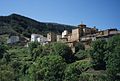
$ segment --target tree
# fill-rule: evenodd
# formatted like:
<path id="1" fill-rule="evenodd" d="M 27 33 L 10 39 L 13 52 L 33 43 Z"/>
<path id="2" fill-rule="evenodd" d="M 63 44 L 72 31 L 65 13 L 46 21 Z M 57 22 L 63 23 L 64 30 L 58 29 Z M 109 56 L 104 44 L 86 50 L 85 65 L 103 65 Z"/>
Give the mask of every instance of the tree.
<path id="1" fill-rule="evenodd" d="M 35 42 L 30 42 L 28 45 L 28 49 L 30 54 L 32 55 L 33 54 L 33 50 L 38 47 L 39 43 L 37 41 Z"/>
<path id="2" fill-rule="evenodd" d="M 5 53 L 2 59 L 5 63 L 9 63 L 11 61 L 10 54 L 6 53 Z"/>
<path id="3" fill-rule="evenodd" d="M 118 46 L 114 48 L 114 52 L 109 54 L 108 58 L 107 62 L 106 60 L 107 66 L 106 65 L 107 68 L 107 72 L 109 79 L 113 81 L 116 80 L 116 77 L 119 72 L 120 74 L 120 46 Z"/>
<path id="4" fill-rule="evenodd" d="M 2 63 L 1 61 L 0 63 L 0 81 L 14 81 L 14 77 L 15 79 L 14 74 L 13 68 L 10 67 L 10 65 Z"/>
<path id="5" fill-rule="evenodd" d="M 74 57 L 73 59 L 74 56 L 73 56 L 71 48 L 67 45 L 63 43 L 53 43 L 52 46 L 52 50 L 53 48 L 52 53 L 55 54 L 59 55 L 63 57 L 67 63 L 70 63 L 74 61 Z"/>
<path id="6" fill-rule="evenodd" d="M 14 77 L 15 81 L 19 81 L 19 80 L 22 75 L 22 71 L 21 73 L 22 67 L 22 63 L 17 60 L 12 62 L 11 61 L 11 66 L 13 69 L 15 76 L 14 75 L 15 79 Z"/>
<path id="7" fill-rule="evenodd" d="M 33 61 L 35 61 L 38 57 L 42 57 L 51 53 L 52 52 L 51 48 L 52 50 L 51 45 L 47 44 L 49 45 L 44 45 L 44 46 L 37 42 L 31 42 L 30 44 L 29 42 L 28 48 L 29 52 L 31 55 Z"/>
<path id="8" fill-rule="evenodd" d="M 79 81 L 110 81 L 106 79 L 108 78 L 105 73 L 98 71 L 97 72 L 93 71 L 92 72 L 88 71 L 89 72 L 83 72 L 80 76 L 80 77 Z"/>
<path id="9" fill-rule="evenodd" d="M 32 56 L 33 60 L 36 60 L 37 57 L 42 57 L 43 56 L 42 51 L 43 53 L 43 46 L 40 45 L 36 48 L 34 48 L 32 54 L 33 52 Z"/>
<path id="10" fill-rule="evenodd" d="M 81 61 L 77 61 L 73 63 L 68 65 L 65 70 L 65 72 L 64 70 L 65 76 L 64 81 L 79 81 L 80 79 L 80 77 L 81 73 L 87 71 L 91 66 L 91 64 L 89 60 L 79 60 Z"/>
<path id="11" fill-rule="evenodd" d="M 104 40 L 98 40 L 92 43 L 92 47 L 90 51 L 90 55 L 92 59 L 93 68 L 96 69 L 106 69 L 106 66 L 105 68 L 106 64 L 104 60 L 105 55 L 106 53 L 106 49 L 107 51 L 106 46 L 107 42 Z"/>
<path id="12" fill-rule="evenodd" d="M 111 80 L 112 81 L 116 80 L 117 78 L 116 77 L 119 72 L 120 74 L 120 35 L 116 36 L 115 36 L 108 40 L 107 47 L 108 50 L 106 56 L 105 55 L 106 64 L 106 68 L 107 70 L 106 69 L 109 78 L 109 81 Z"/>
<path id="13" fill-rule="evenodd" d="M 107 50 L 110 52 L 112 52 L 116 46 L 120 45 L 120 35 L 115 35 L 117 36 L 114 36 L 108 40 L 107 45 Z"/>
<path id="14" fill-rule="evenodd" d="M 33 60 L 35 60 L 37 57 L 38 56 L 41 54 L 42 50 L 42 46 L 40 44 L 40 42 L 39 44 L 36 40 L 36 42 L 32 42 L 28 44 L 28 48 L 29 52 L 30 53 Z"/>
<path id="15" fill-rule="evenodd" d="M 31 57 L 29 53 L 28 55 L 28 48 L 24 47 L 20 47 L 16 46 L 15 47 L 11 46 L 13 47 L 8 50 L 9 56 L 8 55 L 4 55 L 3 60 L 4 58 L 7 60 L 3 62 L 6 64 L 9 64 L 12 69 L 13 69 L 14 77 L 14 81 L 28 81 L 27 76 L 28 76 L 27 72 L 29 67 L 33 61 L 31 61 Z M 8 61 L 10 62 L 7 63 L 5 62 Z M 9 58 L 10 56 L 10 60 Z"/>
<path id="16" fill-rule="evenodd" d="M 79 50 L 76 54 L 75 52 L 75 56 L 77 60 L 81 60 L 87 58 L 88 56 L 88 51 L 86 50 Z"/>
<path id="17" fill-rule="evenodd" d="M 65 65 L 66 67 L 66 64 L 61 56 L 57 55 L 47 55 L 49 56 L 45 56 L 41 58 L 40 58 L 34 63 L 33 64 L 30 68 L 29 71 L 30 77 L 31 75 L 30 79 L 34 81 L 62 81 L 64 74 L 63 76 Z"/>
<path id="18" fill-rule="evenodd" d="M 0 58 L 1 60 L 6 52 L 6 48 L 4 44 L 0 44 Z"/>
<path id="19" fill-rule="evenodd" d="M 80 42 L 78 42 L 75 46 L 75 52 L 78 52 L 80 50 L 85 50 L 85 46 Z"/>

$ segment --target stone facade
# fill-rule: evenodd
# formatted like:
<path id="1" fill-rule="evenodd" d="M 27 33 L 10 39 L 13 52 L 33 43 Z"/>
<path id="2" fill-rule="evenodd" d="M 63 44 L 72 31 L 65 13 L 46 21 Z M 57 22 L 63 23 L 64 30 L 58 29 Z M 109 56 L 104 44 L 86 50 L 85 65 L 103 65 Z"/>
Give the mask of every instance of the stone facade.
<path id="1" fill-rule="evenodd" d="M 71 41 L 79 41 L 80 37 L 80 29 L 78 28 L 74 29 L 72 31 Z"/>
<path id="2" fill-rule="evenodd" d="M 95 27 L 91 28 L 92 27 L 88 27 L 84 24 L 80 24 L 79 26 L 74 29 L 72 29 L 72 32 L 67 32 L 69 31 L 65 30 L 60 34 L 62 35 L 56 35 L 56 34 L 51 32 L 47 34 L 47 40 L 50 42 L 57 42 L 55 41 L 60 42 L 58 41 L 65 43 L 66 43 L 70 46 L 68 47 L 71 47 L 73 50 L 75 45 L 77 42 L 82 42 L 85 46 L 87 48 L 91 47 L 88 45 L 92 42 L 90 41 L 94 41 L 100 38 L 101 39 L 103 39 L 108 40 L 106 39 L 113 35 L 120 34 L 120 31 L 117 31 L 117 29 L 110 29 L 101 31 L 97 31 L 99 30 Z"/>
<path id="3" fill-rule="evenodd" d="M 10 36 L 7 41 L 8 44 L 11 44 L 19 42 L 19 36 Z"/>
<path id="4" fill-rule="evenodd" d="M 50 31 L 47 35 L 47 39 L 49 42 L 53 42 L 57 41 L 57 35 L 55 33 L 51 32 Z"/>
<path id="5" fill-rule="evenodd" d="M 61 41 L 62 35 L 57 35 L 57 42 Z"/>

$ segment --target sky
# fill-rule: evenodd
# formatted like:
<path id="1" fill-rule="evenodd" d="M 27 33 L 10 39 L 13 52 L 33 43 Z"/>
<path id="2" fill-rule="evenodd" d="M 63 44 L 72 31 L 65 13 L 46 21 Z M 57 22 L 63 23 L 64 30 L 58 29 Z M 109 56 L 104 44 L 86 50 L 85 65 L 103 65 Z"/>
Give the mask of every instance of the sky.
<path id="1" fill-rule="evenodd" d="M 4 16 L 9 15 L 13 13 L 19 14 L 24 16 L 29 17 L 38 21 L 43 22 L 51 22 L 65 24 L 77 26 L 78 25 L 82 22 L 88 26 L 88 27 L 92 27 L 96 26 L 99 29 L 104 30 L 102 29 L 115 28 L 120 29 L 120 0 L 1 0 L 0 3 L 0 16 Z"/>

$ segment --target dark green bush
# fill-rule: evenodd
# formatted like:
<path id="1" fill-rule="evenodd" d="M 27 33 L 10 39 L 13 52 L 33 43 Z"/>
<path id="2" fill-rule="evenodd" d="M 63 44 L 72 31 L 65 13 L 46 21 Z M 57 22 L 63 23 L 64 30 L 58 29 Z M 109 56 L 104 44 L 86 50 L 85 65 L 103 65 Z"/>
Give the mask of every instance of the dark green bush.
<path id="1" fill-rule="evenodd" d="M 41 58 L 37 59 L 37 61 L 33 63 L 29 69 L 29 71 L 30 79 L 34 81 L 62 81 L 63 79 L 64 73 L 64 69 L 66 66 L 66 64 L 61 56 L 57 55 L 47 55 L 49 56 L 45 56 Z"/>
<path id="2" fill-rule="evenodd" d="M 89 60 L 80 60 L 82 61 L 77 61 L 73 63 L 68 65 L 65 70 L 64 75 L 65 73 L 64 81 L 79 81 L 79 80 L 81 73 L 87 71 L 90 67 L 91 69 L 91 64 Z"/>
<path id="3" fill-rule="evenodd" d="M 79 80 L 82 81 L 109 81 L 107 79 L 107 75 L 103 74 L 97 74 L 84 72 L 84 73 L 81 74 Z"/>
<path id="4" fill-rule="evenodd" d="M 79 50 L 75 55 L 75 58 L 76 56 L 77 60 L 81 60 L 87 58 L 88 56 L 88 52 L 84 50 Z"/>

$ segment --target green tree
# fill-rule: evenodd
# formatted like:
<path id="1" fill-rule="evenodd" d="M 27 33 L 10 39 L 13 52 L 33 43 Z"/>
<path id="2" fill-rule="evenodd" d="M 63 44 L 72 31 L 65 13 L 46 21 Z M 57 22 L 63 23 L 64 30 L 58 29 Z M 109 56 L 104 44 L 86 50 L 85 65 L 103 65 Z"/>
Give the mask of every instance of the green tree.
<path id="1" fill-rule="evenodd" d="M 29 52 L 31 55 L 32 57 L 33 55 L 33 50 L 38 47 L 39 43 L 37 41 L 35 42 L 31 42 L 28 44 L 28 48 Z"/>
<path id="2" fill-rule="evenodd" d="M 73 63 L 68 65 L 65 70 L 65 72 L 64 70 L 65 76 L 64 81 L 79 81 L 81 73 L 87 71 L 91 66 L 91 64 L 89 60 L 79 60 L 81 61 L 77 61 Z"/>
<path id="3" fill-rule="evenodd" d="M 39 44 L 36 40 L 36 42 L 32 42 L 28 44 L 28 50 L 33 60 L 35 60 L 37 57 L 38 56 L 41 54 L 42 50 L 42 46 L 40 44 L 40 42 Z"/>
<path id="4" fill-rule="evenodd" d="M 22 63 L 16 60 L 12 62 L 11 61 L 11 66 L 13 69 L 15 76 L 15 81 L 19 81 L 19 80 L 22 75 L 22 71 L 21 73 L 22 67 Z"/>
<path id="5" fill-rule="evenodd" d="M 10 65 L 2 63 L 1 61 L 0 63 L 0 81 L 14 81 L 14 77 L 15 79 L 14 74 L 13 68 L 10 67 Z"/>
<path id="6" fill-rule="evenodd" d="M 105 65 L 106 67 L 106 64 L 104 60 L 104 59 L 106 52 L 106 46 L 107 42 L 104 40 L 98 40 L 92 43 L 92 47 L 90 51 L 90 55 L 92 59 L 92 62 L 94 69 L 106 69 Z"/>
<path id="7" fill-rule="evenodd" d="M 30 68 L 29 70 L 30 78 L 32 81 L 62 81 L 64 74 L 63 76 L 65 65 L 66 67 L 66 64 L 61 56 L 57 55 L 47 55 L 49 56 L 45 56 L 41 58 L 40 58 L 34 63 L 33 64 Z"/>
<path id="8" fill-rule="evenodd" d="M 67 63 L 73 62 L 74 60 L 74 58 L 72 57 L 74 57 L 72 53 L 72 52 L 71 48 L 67 45 L 63 43 L 53 43 L 52 46 L 52 50 L 53 48 L 52 53 L 55 54 L 59 55 L 63 57 Z"/>
<path id="9" fill-rule="evenodd" d="M 6 64 L 10 62 L 11 61 L 10 54 L 6 53 L 5 53 L 2 59 Z"/>
<path id="10" fill-rule="evenodd" d="M 105 55 L 106 65 L 107 73 L 109 78 L 109 81 L 111 80 L 112 81 L 116 80 L 117 78 L 116 77 L 118 73 L 119 75 L 120 71 L 120 35 L 116 36 L 115 36 L 108 40 L 107 47 L 108 50 L 106 56 Z"/>
<path id="11" fill-rule="evenodd" d="M 36 60 L 37 57 L 42 57 L 43 56 L 42 52 L 43 54 L 43 46 L 39 45 L 36 49 L 35 47 L 33 51 L 32 54 L 33 52 L 32 56 L 33 60 Z"/>
<path id="12" fill-rule="evenodd" d="M 80 77 L 79 81 L 110 81 L 106 79 L 108 78 L 105 73 L 101 72 L 100 74 L 100 71 L 97 71 L 97 74 L 94 70 L 94 72 L 88 72 L 90 71 L 87 72 L 83 72 L 80 76 Z"/>
<path id="13" fill-rule="evenodd" d="M 83 44 L 80 42 L 78 42 L 75 46 L 75 52 L 78 52 L 80 50 L 85 50 L 85 48 L 84 44 Z"/>
<path id="14" fill-rule="evenodd" d="M 87 58 L 88 56 L 88 50 L 79 50 L 76 54 L 75 52 L 75 56 L 77 60 L 81 60 Z"/>
<path id="15" fill-rule="evenodd" d="M 31 55 L 33 61 L 34 61 L 38 58 L 36 57 L 42 57 L 51 53 L 52 52 L 51 48 L 52 50 L 51 45 L 47 44 L 49 45 L 44 45 L 44 46 L 37 42 L 31 42 L 31 44 L 30 42 L 28 46 L 30 46 L 28 48 L 29 52 Z"/>
<path id="16" fill-rule="evenodd" d="M 0 59 L 2 59 L 4 55 L 7 51 L 6 50 L 6 46 L 5 45 L 0 43 Z"/>
<path id="17" fill-rule="evenodd" d="M 114 36 L 108 40 L 107 44 L 107 48 L 108 52 L 112 52 L 113 51 L 115 47 L 120 45 L 120 35 L 115 35 L 117 36 Z"/>
<path id="18" fill-rule="evenodd" d="M 106 60 L 107 66 L 106 65 L 107 68 L 107 73 L 110 81 L 111 79 L 112 81 L 116 80 L 116 77 L 119 72 L 120 74 L 120 46 L 118 46 L 114 48 L 114 52 L 110 54 L 109 54 L 107 62 Z"/>

